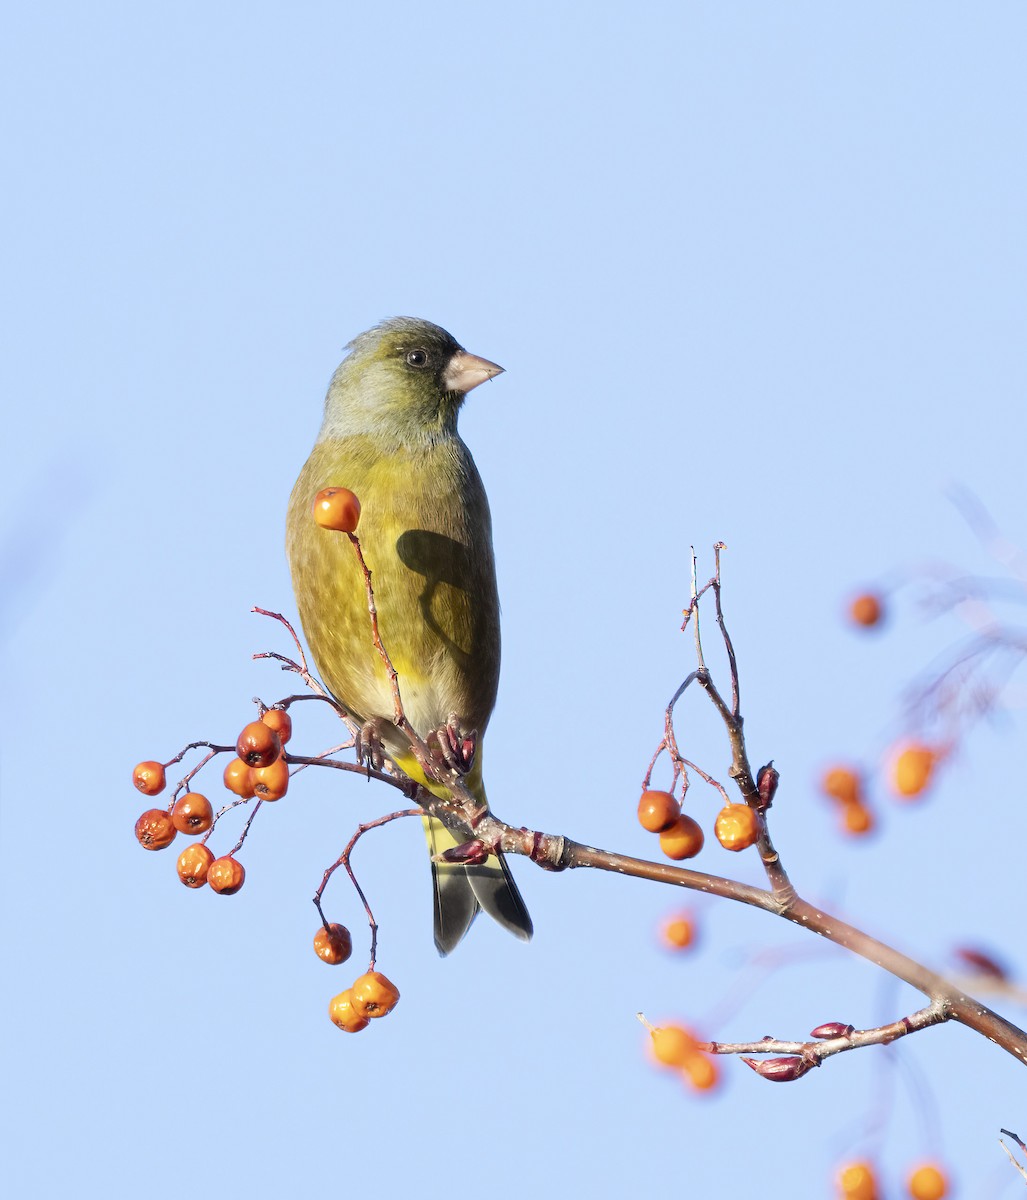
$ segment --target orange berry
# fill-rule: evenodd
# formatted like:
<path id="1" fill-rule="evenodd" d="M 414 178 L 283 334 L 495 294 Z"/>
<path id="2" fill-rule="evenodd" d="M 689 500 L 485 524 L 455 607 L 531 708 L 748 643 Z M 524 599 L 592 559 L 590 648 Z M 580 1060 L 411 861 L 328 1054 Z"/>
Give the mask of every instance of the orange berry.
<path id="1" fill-rule="evenodd" d="M 948 1181 L 946 1175 L 937 1167 L 932 1164 L 925 1164 L 915 1169 L 910 1175 L 908 1181 L 908 1191 L 913 1200 L 942 1200 L 948 1193 Z"/>
<path id="2" fill-rule="evenodd" d="M 316 523 L 324 528 L 341 532 L 353 533 L 356 529 L 359 521 L 361 508 L 358 498 L 352 491 L 341 487 L 328 487 L 318 492 L 313 503 L 313 516 Z"/>
<path id="3" fill-rule="evenodd" d="M 331 965 L 338 965 L 346 961 L 350 957 L 352 950 L 352 944 L 350 932 L 344 925 L 337 923 L 331 923 L 327 930 L 323 925 L 318 928 L 313 940 L 315 952 L 323 961 Z"/>
<path id="4" fill-rule="evenodd" d="M 758 838 L 759 826 L 757 815 L 747 804 L 728 804 L 718 815 L 715 824 L 715 834 L 718 840 L 725 849 L 733 851 L 741 851 L 754 844 Z"/>
<path id="5" fill-rule="evenodd" d="M 292 735 L 292 720 L 287 710 L 276 708 L 269 709 L 261 716 L 260 720 L 279 735 L 280 742 L 283 747 L 290 739 Z"/>
<path id="6" fill-rule="evenodd" d="M 186 886 L 192 888 L 200 888 L 206 884 L 209 869 L 214 861 L 214 855 L 207 846 L 201 843 L 195 843 L 185 848 L 180 855 L 177 862 L 177 873 L 182 883 Z"/>
<path id="7" fill-rule="evenodd" d="M 255 794 L 251 768 L 238 758 L 234 758 L 227 765 L 224 771 L 223 779 L 225 787 L 239 797 L 246 799 L 252 798 Z"/>
<path id="8" fill-rule="evenodd" d="M 704 836 L 701 826 L 692 818 L 686 814 L 681 814 L 670 827 L 659 834 L 660 850 L 668 857 L 677 861 L 694 857 L 700 852 L 704 844 Z"/>
<path id="9" fill-rule="evenodd" d="M 356 980 L 351 988 L 353 1009 L 360 1015 L 369 1018 L 385 1017 L 396 1005 L 400 997 L 400 993 L 393 983 L 376 970 L 363 975 Z"/>
<path id="10" fill-rule="evenodd" d="M 826 795 L 839 801 L 844 804 L 855 803 L 859 801 L 861 796 L 861 780 L 857 772 L 847 767 L 833 767 L 826 771 L 822 777 L 821 788 Z"/>
<path id="11" fill-rule="evenodd" d="M 879 625 L 883 617 L 883 606 L 880 597 L 871 593 L 867 593 L 856 597 L 850 604 L 849 613 L 851 619 L 854 623 L 867 628 L 871 628 Z"/>
<path id="12" fill-rule="evenodd" d="M 675 950 L 682 950 L 692 945 L 695 937 L 695 929 L 692 919 L 687 914 L 680 914 L 669 918 L 661 926 L 661 939 L 666 947 Z"/>
<path id="13" fill-rule="evenodd" d="M 643 792 L 638 805 L 638 819 L 643 828 L 650 832 L 659 833 L 668 829 L 681 814 L 680 804 L 672 794 L 665 791 L 651 790 Z"/>
<path id="14" fill-rule="evenodd" d="M 873 812 L 860 801 L 844 804 L 842 810 L 842 824 L 844 831 L 855 836 L 859 836 L 871 832 L 874 826 Z"/>
<path id="15" fill-rule="evenodd" d="M 892 784 L 896 793 L 903 797 L 913 797 L 924 791 L 928 785 L 939 756 L 933 748 L 920 743 L 909 743 L 897 756 L 894 762 Z"/>
<path id="16" fill-rule="evenodd" d="M 133 770 L 133 783 L 138 790 L 148 796 L 156 795 L 163 791 L 166 785 L 166 777 L 164 765 L 154 761 L 145 761 L 137 764 Z"/>
<path id="17" fill-rule="evenodd" d="M 368 1026 L 369 1019 L 357 1012 L 353 1005 L 352 989 L 348 989 L 333 998 L 330 1002 L 329 1009 L 329 1015 L 334 1024 L 345 1032 L 358 1032 Z"/>
<path id="18" fill-rule="evenodd" d="M 252 769 L 251 776 L 254 793 L 259 799 L 269 801 L 276 801 L 286 794 L 289 784 L 289 766 L 284 758 L 280 758 L 268 766 Z"/>
<path id="19" fill-rule="evenodd" d="M 163 809 L 151 809 L 142 813 L 135 823 L 135 836 L 144 849 L 153 851 L 165 849 L 174 840 L 177 831 L 168 812 Z"/>
<path id="20" fill-rule="evenodd" d="M 260 719 L 247 724 L 239 734 L 236 747 L 238 756 L 248 767 L 259 768 L 266 767 L 277 760 L 281 753 L 281 741 L 278 734 L 267 724 Z"/>
<path id="21" fill-rule="evenodd" d="M 878 1200 L 877 1182 L 874 1170 L 867 1162 L 844 1165 L 839 1171 L 837 1178 L 841 1197 L 845 1200 Z"/>
<path id="22" fill-rule="evenodd" d="M 242 864 L 230 855 L 213 860 L 207 872 L 207 882 L 215 893 L 226 895 L 232 895 L 238 892 L 243 885 L 245 878 L 245 870 Z"/>
<path id="23" fill-rule="evenodd" d="M 213 821 L 213 809 L 208 799 L 200 793 L 185 793 L 178 799 L 171 811 L 171 817 L 175 827 L 180 832 L 194 835 L 204 833 L 211 828 Z"/>
<path id="24" fill-rule="evenodd" d="M 687 1061 L 697 1053 L 695 1038 L 683 1028 L 675 1024 L 651 1030 L 651 1048 L 653 1056 L 659 1064 L 679 1068 L 684 1067 Z"/>
<path id="25" fill-rule="evenodd" d="M 699 1091 L 710 1090 L 718 1084 L 720 1077 L 720 1069 L 714 1058 L 697 1051 L 687 1058 L 683 1064 L 682 1071 L 687 1082 L 695 1089 Z"/>

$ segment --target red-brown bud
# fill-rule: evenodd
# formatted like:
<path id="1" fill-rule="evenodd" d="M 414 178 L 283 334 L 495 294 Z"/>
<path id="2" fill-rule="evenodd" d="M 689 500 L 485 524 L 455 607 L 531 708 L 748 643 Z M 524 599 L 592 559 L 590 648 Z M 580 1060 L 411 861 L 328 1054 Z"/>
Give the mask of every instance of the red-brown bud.
<path id="1" fill-rule="evenodd" d="M 743 1057 L 742 1061 L 765 1079 L 778 1082 L 789 1082 L 800 1078 L 815 1066 L 821 1065 L 816 1060 L 795 1056 L 785 1056 L 760 1061 L 749 1057 Z"/>
<path id="2" fill-rule="evenodd" d="M 759 807 L 761 811 L 767 809 L 772 805 L 778 786 L 780 774 L 773 765 L 773 759 L 769 763 L 759 769 L 756 780 L 759 797 Z"/>
<path id="3" fill-rule="evenodd" d="M 1008 977 L 1008 973 L 1005 967 L 989 955 L 978 949 L 970 947 L 960 947 L 955 950 L 955 955 L 975 972 L 1004 982 Z"/>
<path id="4" fill-rule="evenodd" d="M 854 1031 L 854 1026 L 838 1022 L 828 1022 L 817 1027 L 811 1031 L 810 1036 L 814 1038 L 823 1039 L 830 1039 L 840 1037 L 846 1037 Z"/>
<path id="5" fill-rule="evenodd" d="M 439 861 L 457 864 L 479 865 L 484 864 L 490 855 L 490 849 L 480 839 L 475 839 L 448 849 L 436 856 Z"/>

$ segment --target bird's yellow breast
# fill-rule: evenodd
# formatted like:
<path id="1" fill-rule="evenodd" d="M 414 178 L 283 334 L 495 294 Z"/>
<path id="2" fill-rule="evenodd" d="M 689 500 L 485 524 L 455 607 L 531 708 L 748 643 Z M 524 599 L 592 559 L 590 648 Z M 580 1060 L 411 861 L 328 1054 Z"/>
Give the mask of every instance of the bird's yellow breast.
<path id="1" fill-rule="evenodd" d="M 356 493 L 363 507 L 358 534 L 372 578 L 381 636 L 398 672 L 406 714 L 421 735 L 442 724 L 455 712 L 465 727 L 483 732 L 495 700 L 500 659 L 499 614 L 488 507 L 480 477 L 458 436 L 414 446 L 383 446 L 379 440 L 363 435 L 318 442 L 301 473 L 289 501 L 287 547 L 301 620 L 319 673 L 336 698 L 359 719 L 393 715 L 391 690 L 385 669 L 372 643 L 366 591 L 354 550 L 346 535 L 318 527 L 310 514 L 314 496 L 325 486 L 344 486 Z"/>

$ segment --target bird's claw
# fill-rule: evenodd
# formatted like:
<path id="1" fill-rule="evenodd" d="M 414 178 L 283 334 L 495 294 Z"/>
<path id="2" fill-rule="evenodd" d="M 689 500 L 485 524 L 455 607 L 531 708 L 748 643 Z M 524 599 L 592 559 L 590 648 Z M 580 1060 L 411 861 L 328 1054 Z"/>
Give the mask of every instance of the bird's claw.
<path id="1" fill-rule="evenodd" d="M 466 775 L 472 769 L 477 741 L 477 731 L 464 732 L 459 722 L 457 714 L 452 713 L 445 725 L 429 733 L 426 743 L 433 758 L 461 775 Z"/>
<path id="2" fill-rule="evenodd" d="M 366 721 L 357 732 L 355 745 L 358 762 L 366 765 L 368 769 L 383 770 L 385 763 L 383 728 L 384 722 L 379 716 Z"/>

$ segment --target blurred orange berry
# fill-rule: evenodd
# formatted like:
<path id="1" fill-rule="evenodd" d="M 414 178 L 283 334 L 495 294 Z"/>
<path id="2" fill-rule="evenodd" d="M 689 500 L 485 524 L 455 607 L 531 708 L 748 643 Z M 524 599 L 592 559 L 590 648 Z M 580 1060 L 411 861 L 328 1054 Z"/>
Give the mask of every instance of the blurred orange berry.
<path id="1" fill-rule="evenodd" d="M 683 1068 L 688 1060 L 697 1053 L 696 1040 L 688 1031 L 678 1025 L 669 1025 L 651 1030 L 651 1053 L 658 1063 L 670 1067 Z"/>
<path id="2" fill-rule="evenodd" d="M 931 747 L 921 743 L 910 743 L 899 752 L 894 761 L 892 782 L 895 792 L 901 797 L 914 797 L 923 792 L 927 787 L 939 758 L 937 751 Z"/>
<path id="3" fill-rule="evenodd" d="M 719 813 L 715 823 L 715 834 L 718 840 L 725 849 L 733 851 L 741 851 L 754 844 L 758 838 L 759 824 L 756 813 L 746 804 L 728 804 Z"/>
<path id="4" fill-rule="evenodd" d="M 313 941 L 315 952 L 323 961 L 331 965 L 338 965 L 346 961 L 350 957 L 352 950 L 352 944 L 350 932 L 344 925 L 337 923 L 331 923 L 327 929 L 322 924 L 315 934 Z"/>
<path id="5" fill-rule="evenodd" d="M 240 732 L 236 747 L 238 757 L 248 766 L 254 768 L 263 768 L 275 762 L 281 754 L 281 741 L 278 733 L 261 719 L 248 723 Z"/>
<path id="6" fill-rule="evenodd" d="M 878 1200 L 876 1175 L 870 1164 L 864 1162 L 844 1165 L 840 1168 L 837 1178 L 841 1199 L 846 1200 Z"/>
<path id="7" fill-rule="evenodd" d="M 350 490 L 340 487 L 328 487 L 318 492 L 313 503 L 313 516 L 316 523 L 324 528 L 341 532 L 353 533 L 356 529 L 360 518 L 361 507 L 357 496 Z"/>
<path id="8" fill-rule="evenodd" d="M 720 1069 L 714 1058 L 700 1052 L 696 1052 L 686 1059 L 682 1068 L 683 1075 L 688 1083 L 698 1091 L 710 1090 L 718 1085 L 720 1078 Z"/>
<path id="9" fill-rule="evenodd" d="M 241 889 L 245 880 L 245 870 L 242 864 L 229 855 L 214 860 L 209 867 L 207 874 L 207 882 L 214 892 L 225 895 L 233 895 Z"/>
<path id="10" fill-rule="evenodd" d="M 395 985 L 378 971 L 371 971 L 358 978 L 351 987 L 353 1009 L 360 1015 L 369 1018 L 380 1018 L 391 1012 L 398 1002 L 400 994 Z"/>
<path id="11" fill-rule="evenodd" d="M 273 708 L 265 711 L 260 720 L 279 735 L 280 742 L 283 747 L 290 739 L 292 735 L 292 720 L 288 712 L 283 709 Z"/>
<path id="12" fill-rule="evenodd" d="M 268 766 L 252 769 L 251 776 L 254 793 L 259 799 L 269 801 L 276 801 L 286 794 L 289 784 L 289 766 L 284 758 L 280 758 Z"/>
<path id="13" fill-rule="evenodd" d="M 681 811 L 680 804 L 670 792 L 656 790 L 644 791 L 639 801 L 637 813 L 640 824 L 649 832 L 659 833 L 668 829 L 679 816 Z"/>
<path id="14" fill-rule="evenodd" d="M 336 1026 L 346 1032 L 358 1032 L 367 1027 L 369 1023 L 368 1018 L 357 1012 L 353 1005 L 352 989 L 348 989 L 333 998 L 329 1004 L 329 1017 Z"/>
<path id="15" fill-rule="evenodd" d="M 239 797 L 246 799 L 252 798 L 255 794 L 251 768 L 238 758 L 233 758 L 225 768 L 223 778 L 225 787 Z"/>
<path id="16" fill-rule="evenodd" d="M 186 886 L 192 888 L 200 888 L 206 884 L 208 872 L 215 858 L 213 852 L 205 845 L 201 843 L 194 843 L 183 850 L 177 861 L 177 873 L 182 883 Z"/>
<path id="17" fill-rule="evenodd" d="M 693 944 L 695 937 L 695 928 L 692 918 L 686 914 L 679 914 L 666 919 L 663 923 L 661 929 L 661 940 L 666 947 L 675 950 L 684 950 Z"/>
<path id="18" fill-rule="evenodd" d="M 659 834 L 660 850 L 669 858 L 678 861 L 694 857 L 702 850 L 704 843 L 704 836 L 701 826 L 692 818 L 686 814 L 681 814 L 667 829 Z"/>
<path id="19" fill-rule="evenodd" d="M 913 1200 L 942 1200 L 948 1193 L 948 1181 L 946 1175 L 937 1167 L 932 1164 L 925 1164 L 915 1169 L 910 1175 L 908 1181 L 908 1191 Z"/>
<path id="20" fill-rule="evenodd" d="M 859 774 L 850 768 L 838 766 L 828 769 L 822 777 L 821 786 L 824 794 L 845 804 L 859 802 L 861 792 L 861 782 Z"/>
<path id="21" fill-rule="evenodd" d="M 874 819 L 872 811 L 860 802 L 844 803 L 842 810 L 842 824 L 844 831 L 855 836 L 865 835 L 874 829 Z"/>
<path id="22" fill-rule="evenodd" d="M 133 783 L 138 790 L 148 796 L 156 795 L 163 791 L 166 785 L 166 777 L 164 765 L 154 761 L 145 761 L 137 764 L 133 770 Z"/>
<path id="23" fill-rule="evenodd" d="M 178 799 L 171 811 L 171 817 L 175 827 L 180 832 L 194 835 L 203 833 L 211 828 L 213 821 L 213 809 L 208 799 L 200 793 L 185 793 Z"/>
<path id="24" fill-rule="evenodd" d="M 849 609 L 850 618 L 855 624 L 869 628 L 875 627 L 881 623 L 884 613 L 883 605 L 880 597 L 871 593 L 867 593 L 858 596 L 852 600 Z"/>
<path id="25" fill-rule="evenodd" d="M 174 840 L 177 831 L 168 812 L 163 809 L 151 809 L 142 813 L 135 823 L 135 835 L 140 844 L 147 850 L 155 851 L 164 849 Z"/>

